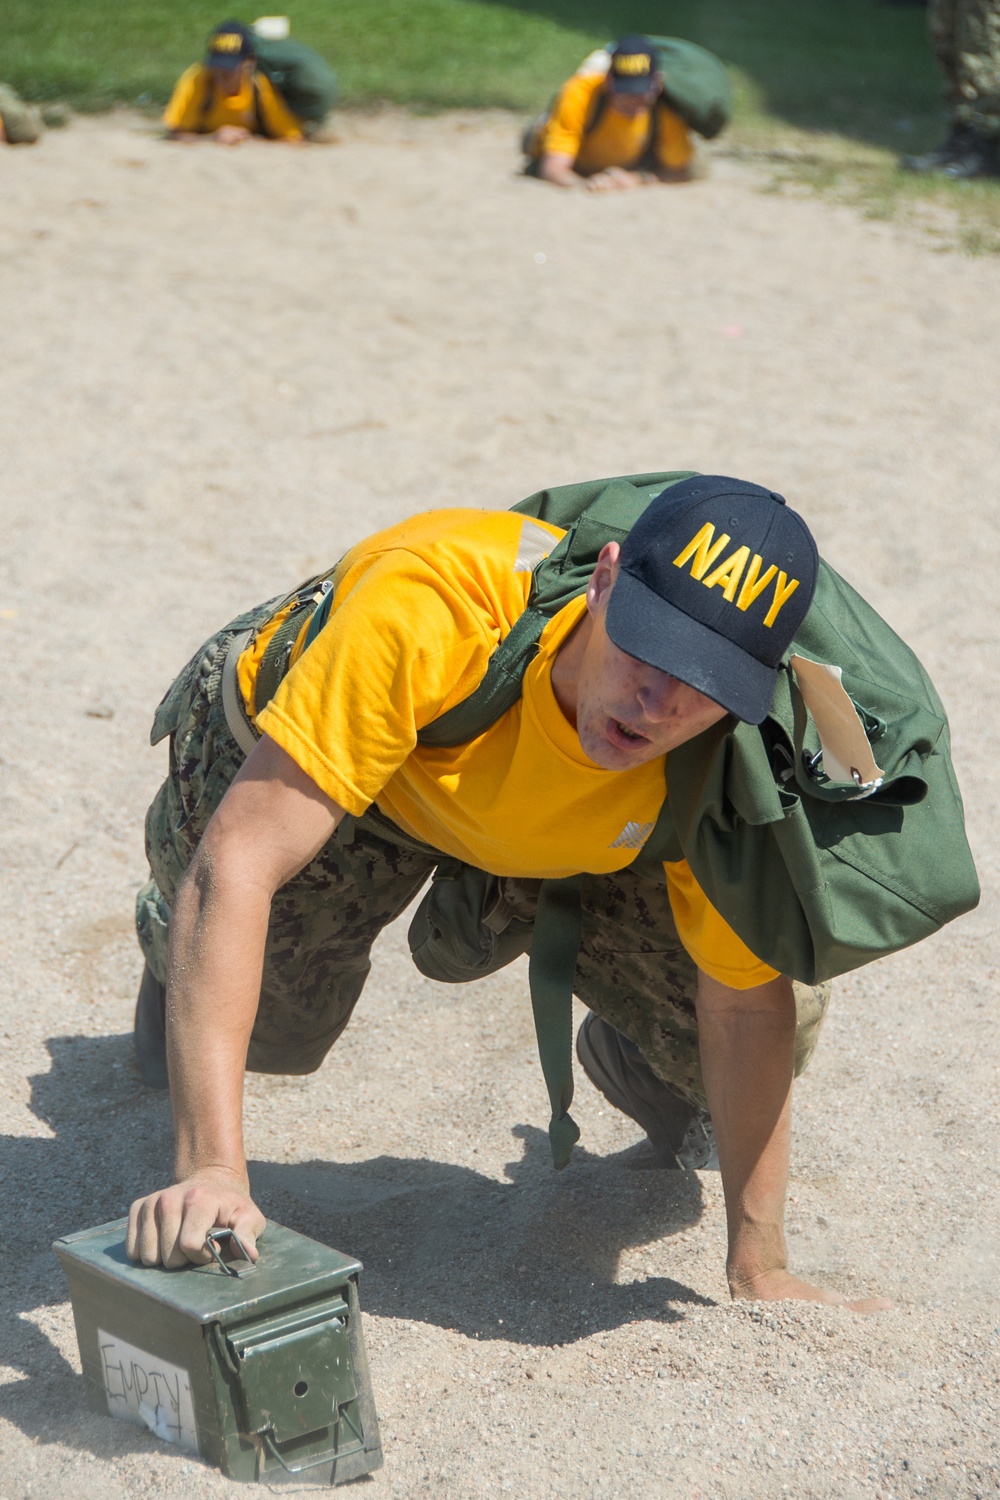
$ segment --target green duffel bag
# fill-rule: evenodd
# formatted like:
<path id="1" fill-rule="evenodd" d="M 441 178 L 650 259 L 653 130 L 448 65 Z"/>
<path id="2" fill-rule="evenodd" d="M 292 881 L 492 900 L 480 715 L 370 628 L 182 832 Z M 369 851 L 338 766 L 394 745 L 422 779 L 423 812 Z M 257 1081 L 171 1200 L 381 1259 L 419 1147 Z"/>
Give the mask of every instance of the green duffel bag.
<path id="1" fill-rule="evenodd" d="M 759 727 L 729 718 L 667 755 L 665 807 L 637 861 L 686 858 L 709 900 L 758 957 L 791 978 L 813 985 L 919 941 L 977 904 L 980 889 L 965 834 L 962 804 L 951 763 L 947 720 L 937 693 L 914 653 L 835 571 L 822 561 L 814 601 L 781 669 L 768 718 Z M 693 474 L 677 471 L 593 481 L 539 492 L 512 509 L 567 529 L 567 535 L 535 566 L 530 604 L 495 652 L 477 692 L 420 731 L 419 742 L 430 745 L 454 745 L 477 736 L 518 700 L 523 675 L 547 621 L 585 588 L 603 545 L 623 539 L 654 496 Z M 862 791 L 854 780 L 838 781 L 824 769 L 820 735 L 791 662 L 797 657 L 838 668 L 861 732 L 880 762 L 878 784 Z"/>
<path id="2" fill-rule="evenodd" d="M 311 124 L 320 124 L 332 110 L 338 97 L 338 82 L 335 72 L 318 52 L 293 38 L 269 39 L 257 36 L 255 40 L 258 67 L 280 93 L 291 111 L 298 119 Z"/>
<path id="3" fill-rule="evenodd" d="M 965 833 L 961 798 L 951 763 L 947 720 L 938 695 L 914 653 L 834 570 L 822 562 L 814 601 L 782 666 L 768 718 L 759 726 L 727 718 L 667 756 L 665 798 L 658 821 L 634 863 L 686 860 L 707 897 L 757 957 L 791 978 L 813 985 L 918 942 L 979 903 L 979 884 Z M 539 1048 L 553 1112 L 550 1130 L 555 1164 L 564 1166 L 579 1132 L 571 1118 L 571 1003 L 580 928 L 579 877 L 540 883 L 533 929 L 512 931 L 506 952 L 485 929 L 496 928 L 496 879 L 469 869 L 457 888 L 455 871 L 431 886 L 414 919 L 414 957 L 423 972 L 443 980 L 471 979 L 530 949 L 529 975 Z M 676 471 L 606 479 L 540 491 L 512 509 L 566 529 L 567 535 L 535 566 L 530 604 L 495 651 L 480 688 L 417 735 L 424 745 L 454 745 L 477 736 L 514 704 L 546 621 L 585 589 L 600 550 L 610 540 L 622 541 L 652 498 L 692 473 Z M 851 721 L 855 762 L 873 767 L 870 773 L 834 766 L 806 699 L 821 707 L 809 682 L 818 672 Z"/>
<path id="4" fill-rule="evenodd" d="M 719 58 L 700 45 L 676 38 L 654 36 L 649 38 L 655 51 L 658 69 L 663 75 L 663 96 L 666 102 L 692 130 L 708 140 L 717 136 L 732 119 L 732 83 L 727 70 Z"/>

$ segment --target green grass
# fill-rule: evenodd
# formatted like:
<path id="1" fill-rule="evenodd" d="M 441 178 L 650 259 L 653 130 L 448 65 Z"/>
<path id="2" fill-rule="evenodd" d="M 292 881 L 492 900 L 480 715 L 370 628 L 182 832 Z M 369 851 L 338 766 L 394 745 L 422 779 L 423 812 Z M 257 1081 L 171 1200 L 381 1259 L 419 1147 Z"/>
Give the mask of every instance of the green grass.
<path id="1" fill-rule="evenodd" d="M 591 44 L 589 37 L 568 33 L 556 20 L 468 0 L 293 0 L 288 6 L 256 0 L 262 11 L 290 11 L 295 35 L 321 51 L 337 68 L 345 104 L 363 104 L 378 100 L 435 108 L 484 104 L 524 109 L 546 99 L 563 72 L 572 68 Z M 6 0 L 2 58 L 3 77 L 28 98 L 63 98 L 79 109 L 102 109 L 115 102 L 165 103 L 178 73 L 201 55 L 209 28 L 231 11 L 222 0 Z M 251 21 L 258 11 L 234 6 L 236 13 Z"/>
<path id="2" fill-rule="evenodd" d="M 681 35 L 703 43 L 728 62 L 736 86 L 736 119 L 725 141 L 732 151 L 764 162 L 777 189 L 789 182 L 851 200 L 876 216 L 926 214 L 957 223 L 956 234 L 971 251 L 993 250 L 1000 239 L 1000 185 L 950 185 L 910 178 L 895 168 L 897 154 L 934 144 L 942 130 L 937 72 L 926 39 L 924 10 L 861 0 L 619 0 L 286 0 L 282 5 L 255 0 L 262 10 L 289 10 L 295 35 L 324 52 L 339 72 L 343 104 L 361 106 L 380 100 L 431 110 L 493 105 L 525 112 L 538 110 L 589 49 L 628 29 Z M 227 0 L 5 0 L 0 74 L 32 100 L 64 100 L 79 109 L 97 110 L 121 101 L 156 108 L 164 103 L 179 72 L 200 55 L 205 35 L 229 10 Z"/>
<path id="3" fill-rule="evenodd" d="M 590 48 L 625 30 L 664 31 L 704 42 L 734 67 L 745 112 L 770 114 L 801 125 L 845 130 L 866 139 L 885 137 L 893 116 L 933 112 L 936 84 L 924 37 L 921 11 L 880 6 L 872 0 L 673 0 L 669 5 L 640 0 L 287 0 L 295 34 L 327 55 L 339 70 L 346 103 L 362 103 L 377 99 L 433 107 L 489 105 L 536 109 Z M 163 104 L 179 71 L 199 55 L 205 35 L 227 10 L 224 0 L 5 0 L 1 68 L 5 79 L 30 98 L 62 98 L 82 109 L 146 97 Z"/>
<path id="4" fill-rule="evenodd" d="M 922 231 L 932 245 L 942 250 L 958 248 L 975 255 L 1000 253 L 1000 183 L 989 181 L 952 183 L 939 176 L 919 176 L 900 170 L 897 155 L 886 149 L 864 145 L 832 134 L 816 135 L 786 129 L 767 144 L 740 142 L 738 130 L 726 152 L 766 168 L 765 191 L 812 191 L 848 204 L 872 219 L 904 221 Z"/>

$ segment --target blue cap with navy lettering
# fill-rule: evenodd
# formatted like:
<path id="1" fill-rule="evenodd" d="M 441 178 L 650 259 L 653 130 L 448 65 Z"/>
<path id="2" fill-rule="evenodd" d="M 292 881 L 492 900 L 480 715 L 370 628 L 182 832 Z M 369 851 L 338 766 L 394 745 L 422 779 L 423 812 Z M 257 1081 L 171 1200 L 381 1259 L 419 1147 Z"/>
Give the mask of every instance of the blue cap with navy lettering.
<path id="1" fill-rule="evenodd" d="M 220 23 L 209 36 L 205 63 L 210 67 L 225 70 L 231 70 L 256 57 L 257 48 L 254 32 L 242 22 L 232 19 Z"/>
<path id="2" fill-rule="evenodd" d="M 697 689 L 742 720 L 760 724 L 768 714 L 779 666 L 808 610 L 816 584 L 819 563 L 815 542 L 804 522 L 778 494 L 748 482 L 721 476 L 699 476 L 676 483 L 654 498 L 621 546 L 620 570 L 609 597 L 605 623 L 610 640 L 623 651 Z"/>
<path id="3" fill-rule="evenodd" d="M 616 93 L 646 94 L 661 81 L 657 76 L 657 64 L 655 52 L 649 38 L 636 34 L 630 34 L 619 39 L 611 52 L 607 82 L 610 89 Z"/>

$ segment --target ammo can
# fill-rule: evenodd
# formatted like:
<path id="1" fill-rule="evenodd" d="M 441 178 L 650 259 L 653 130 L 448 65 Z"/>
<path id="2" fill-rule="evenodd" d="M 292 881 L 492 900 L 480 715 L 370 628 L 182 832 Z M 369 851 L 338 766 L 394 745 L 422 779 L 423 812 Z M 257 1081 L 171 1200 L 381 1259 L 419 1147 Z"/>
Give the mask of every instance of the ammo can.
<path id="1" fill-rule="evenodd" d="M 258 1262 L 224 1256 L 223 1250 L 242 1250 L 231 1230 L 212 1231 L 206 1242 L 215 1259 L 208 1265 L 169 1270 L 130 1263 L 125 1251 L 126 1219 L 58 1239 L 53 1246 L 68 1279 L 88 1401 L 92 1409 L 131 1421 L 219 1467 L 234 1480 L 272 1482 L 286 1478 L 328 1486 L 368 1473 L 382 1465 L 380 1438 L 363 1339 L 358 1297 L 360 1262 L 270 1221 L 260 1242 Z"/>

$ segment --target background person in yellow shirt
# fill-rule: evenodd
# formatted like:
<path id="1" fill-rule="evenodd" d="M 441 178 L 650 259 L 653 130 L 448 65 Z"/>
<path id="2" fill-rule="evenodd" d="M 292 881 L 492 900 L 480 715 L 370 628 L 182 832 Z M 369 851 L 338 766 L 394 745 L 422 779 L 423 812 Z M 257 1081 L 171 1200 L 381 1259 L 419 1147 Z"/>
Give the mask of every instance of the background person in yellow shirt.
<path id="1" fill-rule="evenodd" d="M 303 135 L 301 124 L 263 72 L 257 69 L 254 31 L 237 20 L 228 20 L 218 25 L 209 38 L 205 60 L 188 68 L 178 81 L 162 119 L 171 139 L 188 141 L 207 136 L 221 144 L 234 145 L 256 136 L 274 140 L 302 141 Z"/>
<path id="2" fill-rule="evenodd" d="M 662 98 L 663 77 L 657 70 L 656 53 L 648 37 L 631 34 L 620 39 L 610 54 L 597 52 L 563 86 L 537 140 L 535 174 L 560 187 L 584 187 L 592 191 L 625 189 L 650 183 L 689 181 L 695 150 L 687 126 Z"/>
<path id="3" fill-rule="evenodd" d="M 819 564 L 812 536 L 779 495 L 742 481 L 703 476 L 672 485 L 655 498 L 623 541 L 604 545 L 587 588 L 547 620 L 516 701 L 470 740 L 440 747 L 418 740 L 419 732 L 468 696 L 531 602 L 535 567 L 564 536 L 558 528 L 511 512 L 442 511 L 417 516 L 359 544 L 318 584 L 240 616 L 197 652 L 156 710 L 153 741 L 171 735 L 170 771 L 146 818 L 152 879 L 137 899 L 137 926 L 147 965 L 136 1013 L 136 1055 L 148 1080 L 171 1088 L 176 1131 L 176 1185 L 133 1203 L 126 1246 L 132 1259 L 172 1267 L 205 1259 L 205 1232 L 214 1225 L 234 1228 L 253 1254 L 265 1222 L 249 1195 L 242 1131 L 243 1069 L 300 1075 L 315 1070 L 345 1027 L 365 983 L 372 942 L 436 870 L 453 881 L 457 860 L 492 874 L 521 939 L 493 968 L 531 947 L 533 885 L 583 872 L 576 994 L 608 1019 L 607 1032 L 632 1032 L 649 1056 L 639 1091 L 621 1071 L 609 1082 L 608 1036 L 588 1027 L 580 1055 L 597 1083 L 638 1120 L 652 1108 L 660 1145 L 676 1151 L 701 1099 L 711 1111 L 729 1217 L 729 1279 L 734 1296 L 846 1302 L 789 1272 L 782 1233 L 801 989 L 757 959 L 706 901 L 684 860 L 639 873 L 631 868 L 664 799 L 666 754 L 730 714 L 757 723 L 767 716 L 781 661 L 811 602 Z M 766 570 L 736 603 L 734 578 L 717 589 L 683 566 L 711 530 Z"/>

